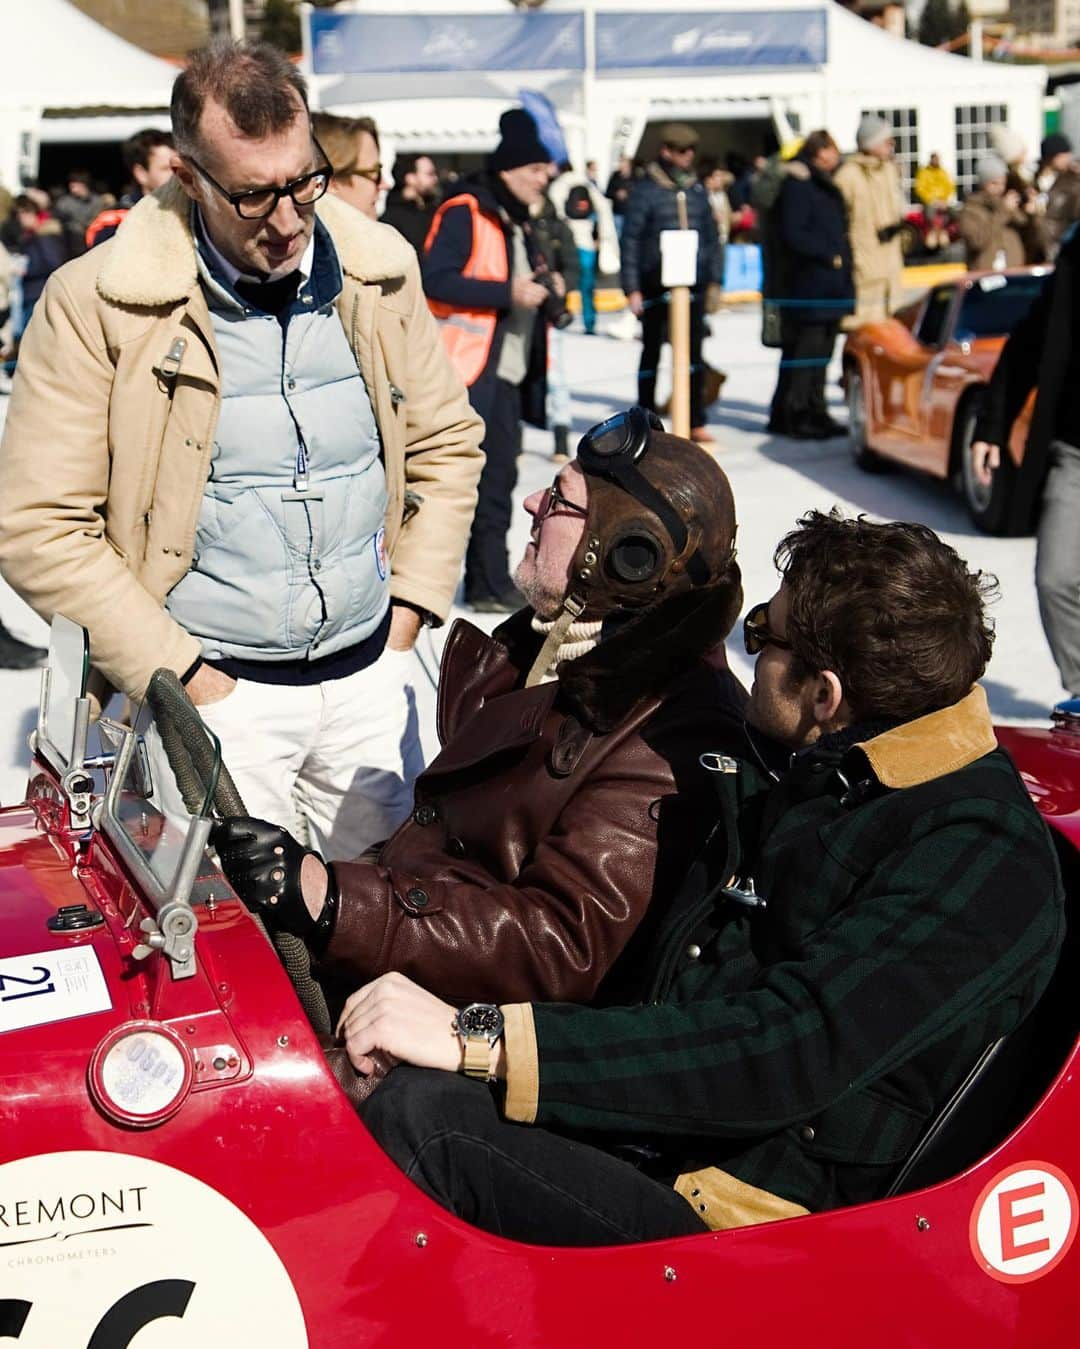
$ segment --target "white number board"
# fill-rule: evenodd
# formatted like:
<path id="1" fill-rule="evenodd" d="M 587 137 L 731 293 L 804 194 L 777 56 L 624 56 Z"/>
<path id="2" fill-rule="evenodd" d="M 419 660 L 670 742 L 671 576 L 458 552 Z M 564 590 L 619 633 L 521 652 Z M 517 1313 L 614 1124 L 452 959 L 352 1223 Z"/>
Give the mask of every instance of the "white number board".
<path id="1" fill-rule="evenodd" d="M 65 949 L 0 958 L 0 1033 L 7 1031 L 74 1018 L 111 1009 L 111 997 L 96 953 L 90 945 L 79 945 Z"/>

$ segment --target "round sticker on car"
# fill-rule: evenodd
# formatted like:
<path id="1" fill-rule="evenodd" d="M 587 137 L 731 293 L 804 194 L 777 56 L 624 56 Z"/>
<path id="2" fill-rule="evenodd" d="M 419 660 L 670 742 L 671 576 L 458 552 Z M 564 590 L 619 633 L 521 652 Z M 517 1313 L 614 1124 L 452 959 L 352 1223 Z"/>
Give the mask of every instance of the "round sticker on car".
<path id="1" fill-rule="evenodd" d="M 1004 1283 L 1025 1283 L 1045 1276 L 1065 1257 L 1075 1237 L 1079 1220 L 1076 1190 L 1066 1173 L 1047 1162 L 1024 1162 L 1001 1172 L 984 1188 L 973 1209 L 968 1232 L 973 1256 L 987 1274 Z"/>
<path id="2" fill-rule="evenodd" d="M 0 1165 L 0 1267 L 4 1277 L 0 1302 L 0 1338 L 9 1337 L 21 1349 L 82 1349 L 103 1344 L 118 1349 L 150 1342 L 201 1349 L 209 1345 L 271 1344 L 282 1349 L 307 1349 L 309 1342 L 298 1297 L 285 1267 L 265 1236 L 239 1208 L 211 1187 L 184 1172 L 143 1157 L 96 1151 L 72 1151 L 31 1157 Z M 162 1323 L 156 1332 L 139 1333 L 156 1322 Z M 258 1295 L 238 1295 L 240 1285 Z"/>

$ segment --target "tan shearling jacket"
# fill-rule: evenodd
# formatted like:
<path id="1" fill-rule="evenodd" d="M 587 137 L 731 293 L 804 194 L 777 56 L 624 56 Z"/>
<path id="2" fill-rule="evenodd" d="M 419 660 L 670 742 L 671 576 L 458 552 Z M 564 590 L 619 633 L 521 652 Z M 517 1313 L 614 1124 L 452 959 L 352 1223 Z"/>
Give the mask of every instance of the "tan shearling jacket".
<path id="1" fill-rule="evenodd" d="M 901 217 L 901 192 L 899 172 L 895 163 L 857 152 L 846 160 L 835 173 L 833 181 L 844 198 L 848 213 L 848 227 L 853 259 L 856 286 L 885 282 L 898 288 L 903 268 L 903 255 L 898 234 L 886 243 L 878 239 L 878 230 L 897 224 Z"/>
<path id="2" fill-rule="evenodd" d="M 187 197 L 174 182 L 136 204 L 112 240 L 61 268 L 50 278 L 25 336 L 0 453 L 0 572 L 46 621 L 59 611 L 89 629 L 93 664 L 116 688 L 137 699 L 159 665 L 184 673 L 200 655 L 200 643 L 163 610 L 164 597 L 191 566 L 197 519 L 210 464 L 220 400 L 217 356 L 208 308 L 199 282 Z M 344 280 L 337 307 L 370 397 L 381 437 L 388 492 L 386 543 L 392 566 L 391 595 L 444 618 L 449 610 L 476 501 L 483 427 L 447 359 L 422 291 L 414 252 L 394 230 L 373 222 L 331 196 L 317 207 L 337 249 Z"/>

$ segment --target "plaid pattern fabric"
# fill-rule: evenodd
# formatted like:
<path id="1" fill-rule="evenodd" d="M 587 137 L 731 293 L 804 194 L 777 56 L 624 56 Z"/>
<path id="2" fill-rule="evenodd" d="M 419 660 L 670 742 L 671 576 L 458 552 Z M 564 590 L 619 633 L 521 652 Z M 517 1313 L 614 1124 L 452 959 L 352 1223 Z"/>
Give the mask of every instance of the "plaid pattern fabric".
<path id="1" fill-rule="evenodd" d="M 664 1149 L 671 1173 L 713 1165 L 813 1210 L 869 1200 L 882 1192 L 934 1113 L 955 1089 L 985 1046 L 1020 1022 L 1049 981 L 1064 932 L 1063 890 L 1050 838 L 1006 753 L 996 749 L 955 772 L 916 787 L 887 792 L 871 779 L 855 805 L 838 784 L 836 754 L 806 753 L 765 798 L 744 781 L 741 823 L 764 816 L 764 845 L 745 839 L 757 888 L 768 904 L 750 915 L 726 902 L 702 901 L 655 952 L 656 968 L 669 962 L 672 973 L 653 1004 L 596 1010 L 563 1005 L 533 1005 L 539 1072 L 536 1124 L 584 1133 L 592 1142 L 648 1141 Z"/>

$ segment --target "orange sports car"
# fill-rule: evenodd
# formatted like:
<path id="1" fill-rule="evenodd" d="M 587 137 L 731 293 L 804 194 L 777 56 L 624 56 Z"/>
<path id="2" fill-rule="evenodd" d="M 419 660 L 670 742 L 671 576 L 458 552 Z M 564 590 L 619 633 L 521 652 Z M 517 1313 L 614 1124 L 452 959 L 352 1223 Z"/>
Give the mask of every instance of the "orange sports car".
<path id="1" fill-rule="evenodd" d="M 1040 293 L 1053 269 L 1043 266 L 984 273 L 967 273 L 934 287 L 884 322 L 867 324 L 848 336 L 843 352 L 843 371 L 849 416 L 850 440 L 857 464 L 869 471 L 878 471 L 894 461 L 953 482 L 963 495 L 976 526 L 991 534 L 1009 530 L 1008 500 L 1016 468 L 1023 456 L 1034 393 L 1013 427 L 1007 453 L 988 488 L 975 481 L 968 451 L 981 400 L 1008 334 Z"/>

